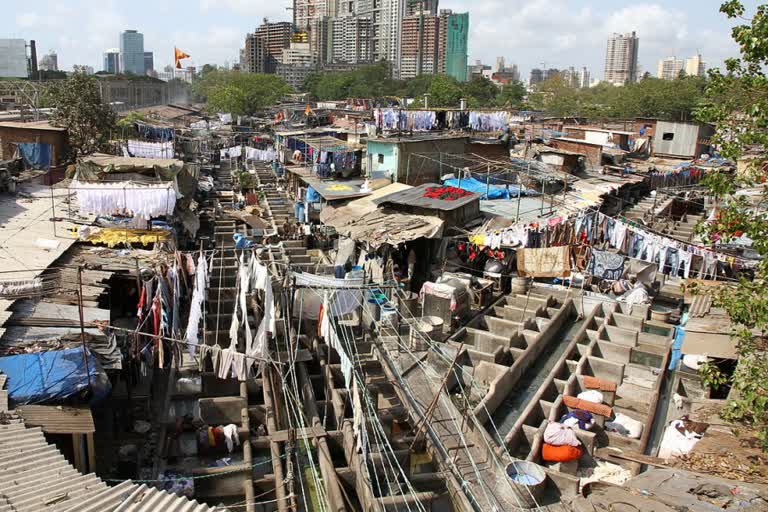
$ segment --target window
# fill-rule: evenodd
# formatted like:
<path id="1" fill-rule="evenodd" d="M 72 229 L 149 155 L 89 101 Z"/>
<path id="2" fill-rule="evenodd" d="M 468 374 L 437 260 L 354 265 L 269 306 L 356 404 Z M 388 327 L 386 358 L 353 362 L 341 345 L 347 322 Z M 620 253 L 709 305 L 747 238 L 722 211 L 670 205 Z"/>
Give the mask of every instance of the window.
<path id="1" fill-rule="evenodd" d="M 383 164 L 384 162 L 384 155 L 382 154 L 378 154 L 378 162 L 379 164 Z"/>
<path id="2" fill-rule="evenodd" d="M 674 133 L 663 133 L 662 140 L 667 141 L 673 141 L 674 139 Z"/>

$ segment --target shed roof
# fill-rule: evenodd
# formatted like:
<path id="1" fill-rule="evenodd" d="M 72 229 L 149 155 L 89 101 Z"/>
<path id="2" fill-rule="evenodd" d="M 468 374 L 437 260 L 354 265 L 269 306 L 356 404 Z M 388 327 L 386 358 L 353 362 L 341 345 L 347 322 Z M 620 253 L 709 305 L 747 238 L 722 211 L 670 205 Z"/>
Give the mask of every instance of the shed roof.
<path id="1" fill-rule="evenodd" d="M 38 130 L 43 131 L 66 132 L 67 128 L 53 126 L 47 121 L 25 122 L 15 122 L 9 121 L 0 123 L 0 129 L 5 128 L 15 129 Z"/>
<path id="2" fill-rule="evenodd" d="M 433 184 L 425 184 L 393 193 L 372 201 L 377 205 L 392 204 L 445 211 L 452 211 L 462 207 L 475 201 L 479 201 L 480 194 L 472 193 L 471 194 L 456 200 L 450 201 L 425 197 L 427 188 L 434 187 L 442 187 L 442 185 L 431 183 Z"/>
<path id="3" fill-rule="evenodd" d="M 42 427 L 43 432 L 51 434 L 86 434 L 95 432 L 95 427 L 90 408 L 86 407 L 51 406 L 46 405 L 25 405 L 15 409 L 28 427 Z"/>
<path id="4" fill-rule="evenodd" d="M 400 136 L 386 137 L 381 137 L 368 139 L 369 142 L 388 144 L 404 144 L 431 141 L 436 141 L 464 139 L 469 141 L 469 136 L 461 135 L 453 135 L 441 133 L 425 133 L 421 134 L 417 134 L 404 137 Z"/>
<path id="5" fill-rule="evenodd" d="M 46 440 L 43 429 L 36 427 L 28 428 L 21 416 L 14 411 L 7 411 L 7 402 L 3 399 L 7 393 L 3 388 L 6 376 L 0 375 L 0 412 L 7 414 L 6 419 L 0 426 L 0 451 L 13 454 L 4 464 L 5 471 L 0 476 L 0 484 L 3 489 L 3 498 L 0 509 L 5 510 L 43 512 L 47 511 L 76 512 L 96 510 L 103 512 L 155 512 L 177 510 L 196 512 L 225 511 L 223 507 L 213 507 L 152 487 L 127 481 L 111 487 L 94 474 L 84 475 L 73 468 L 57 448 Z"/>
<path id="6" fill-rule="evenodd" d="M 347 224 L 351 221 L 369 213 L 379 208 L 374 201 L 382 197 L 398 192 L 412 188 L 411 186 L 399 183 L 393 183 L 375 191 L 366 197 L 354 200 L 342 206 L 335 207 L 331 205 L 325 206 L 321 212 L 320 219 L 323 223 L 339 228 Z"/>
<path id="7" fill-rule="evenodd" d="M 444 221 L 436 216 L 407 214 L 387 208 L 382 208 L 371 211 L 337 230 L 340 234 L 355 240 L 369 243 L 372 247 L 378 247 L 385 244 L 394 245 L 423 238 L 441 238 L 443 231 Z"/>
<path id="8" fill-rule="evenodd" d="M 634 135 L 636 133 L 627 131 L 607 129 L 594 127 L 584 126 L 576 126 L 568 125 L 563 127 L 563 130 L 574 130 L 594 132 L 608 133 L 624 135 Z"/>
<path id="9" fill-rule="evenodd" d="M 599 143 L 590 142 L 582 139 L 577 139 L 565 137 L 559 137 L 552 140 L 561 141 L 574 143 L 592 146 L 603 148 L 603 144 Z"/>

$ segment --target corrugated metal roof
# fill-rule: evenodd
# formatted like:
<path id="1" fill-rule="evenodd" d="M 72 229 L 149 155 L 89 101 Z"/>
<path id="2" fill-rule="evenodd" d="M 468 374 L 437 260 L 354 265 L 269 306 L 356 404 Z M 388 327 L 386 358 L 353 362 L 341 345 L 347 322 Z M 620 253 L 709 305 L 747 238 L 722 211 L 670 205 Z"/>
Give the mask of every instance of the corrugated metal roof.
<path id="1" fill-rule="evenodd" d="M 26 405 L 15 409 L 27 427 L 41 427 L 44 433 L 59 434 L 69 434 L 76 433 L 80 434 L 95 433 L 95 427 L 91 411 L 88 407 L 75 407 L 32 405 Z"/>
<path id="2" fill-rule="evenodd" d="M 224 512 L 224 508 L 214 508 L 156 489 L 126 481 L 112 488 L 94 474 L 83 475 L 72 467 L 54 445 L 48 443 L 40 427 L 28 428 L 16 413 L 12 411 L 0 426 L 0 512 L 215 512 Z M 0 412 L 8 412 L 7 406 L 0 397 Z M 0 385 L 4 385 L 6 376 L 0 376 Z M 0 395 L 6 391 L 0 389 Z"/>

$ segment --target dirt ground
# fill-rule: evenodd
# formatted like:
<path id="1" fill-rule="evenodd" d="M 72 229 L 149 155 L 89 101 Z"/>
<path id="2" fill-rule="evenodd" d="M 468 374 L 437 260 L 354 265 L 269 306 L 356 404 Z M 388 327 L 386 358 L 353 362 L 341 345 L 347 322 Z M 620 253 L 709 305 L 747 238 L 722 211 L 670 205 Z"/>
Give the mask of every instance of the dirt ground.
<path id="1" fill-rule="evenodd" d="M 735 425 L 727 425 L 721 419 L 719 425 L 713 416 L 709 416 L 711 425 L 703 437 L 696 445 L 693 451 L 686 456 L 675 460 L 672 466 L 695 472 L 751 483 L 768 484 L 768 453 L 762 451 L 755 430 Z"/>

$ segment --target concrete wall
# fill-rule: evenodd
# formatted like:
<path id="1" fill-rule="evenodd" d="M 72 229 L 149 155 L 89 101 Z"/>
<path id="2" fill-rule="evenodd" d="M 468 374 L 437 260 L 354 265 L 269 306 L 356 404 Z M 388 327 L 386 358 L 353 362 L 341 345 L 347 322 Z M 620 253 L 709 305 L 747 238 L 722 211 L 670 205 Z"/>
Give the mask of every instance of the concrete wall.
<path id="1" fill-rule="evenodd" d="M 368 169 L 374 171 L 395 170 L 394 181 L 414 186 L 426 183 L 439 183 L 440 176 L 454 171 L 446 166 L 441 167 L 439 160 L 439 153 L 465 154 L 469 137 L 454 137 L 442 139 L 416 140 L 404 138 L 384 141 L 380 140 L 371 140 L 367 141 Z M 428 159 L 412 155 L 429 153 Z"/>
<path id="2" fill-rule="evenodd" d="M 567 141 L 560 139 L 553 139 L 550 144 L 556 148 L 579 153 L 585 155 L 587 168 L 590 169 L 597 169 L 601 167 L 602 159 L 602 146 L 592 144 L 582 143 L 575 141 Z"/>

